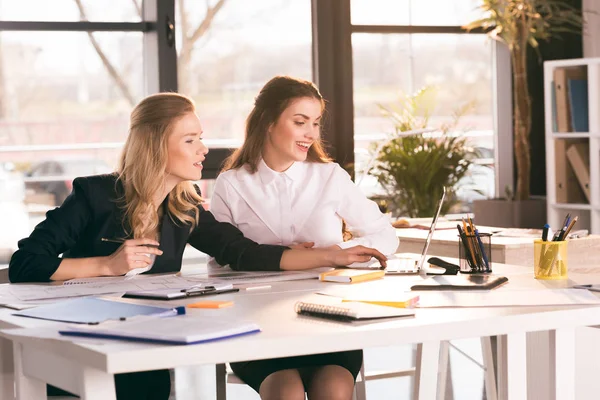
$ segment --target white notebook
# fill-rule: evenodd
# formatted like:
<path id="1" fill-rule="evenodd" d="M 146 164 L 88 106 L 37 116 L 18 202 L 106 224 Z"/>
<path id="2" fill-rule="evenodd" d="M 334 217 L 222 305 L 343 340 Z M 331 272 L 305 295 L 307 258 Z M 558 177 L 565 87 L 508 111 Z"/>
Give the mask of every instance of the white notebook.
<path id="1" fill-rule="evenodd" d="M 87 325 L 69 326 L 59 332 L 63 335 L 86 337 L 93 337 L 148 342 L 153 342 L 175 344 L 194 344 L 226 339 L 248 334 L 260 332 L 260 328 L 255 323 L 219 317 L 203 317 L 187 314 L 181 316 L 161 318 L 159 322 L 156 317 L 137 317 L 123 321 L 113 321 L 95 325 Z"/>
<path id="2" fill-rule="evenodd" d="M 314 316 L 332 319 L 347 320 L 353 320 L 374 319 L 396 317 L 414 316 L 415 311 L 411 309 L 382 306 L 359 302 L 340 302 L 333 304 L 329 301 L 300 301 L 295 304 L 295 310 L 298 314 Z"/>

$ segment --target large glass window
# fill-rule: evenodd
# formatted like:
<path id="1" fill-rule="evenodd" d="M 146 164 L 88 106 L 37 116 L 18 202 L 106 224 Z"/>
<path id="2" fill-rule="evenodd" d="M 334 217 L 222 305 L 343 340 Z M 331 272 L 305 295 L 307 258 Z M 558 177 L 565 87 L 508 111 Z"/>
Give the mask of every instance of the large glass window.
<path id="1" fill-rule="evenodd" d="M 27 0 L 0 0 L 0 15 L 3 21 L 45 21 L 49 22 L 62 21 L 80 21 L 109 22 L 140 22 L 142 18 L 142 0 Z"/>
<path id="2" fill-rule="evenodd" d="M 19 239 L 27 236 L 48 210 L 61 204 L 72 189 L 72 182 L 75 177 L 110 172 L 114 170 L 123 143 L 127 135 L 129 114 L 133 106 L 144 96 L 143 32 L 3 31 L 0 35 L 0 222 L 3 228 L 0 234 L 0 265 L 7 263 Z M 84 9 L 87 19 L 120 20 L 140 20 L 138 10 L 132 7 L 133 2 L 109 2 L 101 7 L 94 1 L 55 1 L 51 7 L 40 1 L 0 2 L 1 19 L 54 21 L 63 20 L 77 21 L 81 18 L 76 2 Z"/>
<path id="3" fill-rule="evenodd" d="M 362 176 L 373 156 L 368 149 L 371 143 L 383 141 L 394 129 L 392 122 L 389 118 L 383 116 L 381 107 L 401 106 L 399 99 L 409 96 L 426 87 L 430 88 L 432 95 L 427 97 L 428 103 L 419 105 L 430 110 L 429 127 L 436 128 L 451 121 L 455 112 L 462 106 L 472 104 L 460 119 L 455 132 L 469 136 L 469 143 L 480 151 L 482 157 L 461 184 L 462 188 L 458 193 L 463 203 L 456 211 L 467 211 L 473 199 L 493 195 L 494 185 L 493 164 L 493 135 L 491 65 L 491 44 L 484 35 L 453 34 L 370 34 L 356 33 L 352 35 L 354 84 L 355 136 L 357 181 L 368 195 L 376 194 L 381 190 L 372 176 Z"/>
<path id="4" fill-rule="evenodd" d="M 194 97 L 209 145 L 223 146 L 228 145 L 237 146 L 243 139 L 245 120 L 261 87 L 275 75 L 288 75 L 312 80 L 311 17 L 311 6 L 309 1 L 266 0 L 258 2 L 250 2 L 245 0 L 211 1 L 208 10 L 205 3 L 194 0 L 177 2 L 178 9 L 176 13 L 179 22 L 178 55 L 178 69 L 179 91 Z"/>
<path id="5" fill-rule="evenodd" d="M 482 16 L 478 7 L 482 0 L 351 0 L 351 22 L 355 25 L 412 25 L 435 26 L 460 26 Z"/>

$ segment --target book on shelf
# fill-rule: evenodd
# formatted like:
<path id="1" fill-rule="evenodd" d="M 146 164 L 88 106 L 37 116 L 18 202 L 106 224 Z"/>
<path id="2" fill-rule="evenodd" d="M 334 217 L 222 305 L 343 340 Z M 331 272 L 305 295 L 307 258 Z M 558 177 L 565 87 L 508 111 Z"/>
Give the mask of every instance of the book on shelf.
<path id="1" fill-rule="evenodd" d="M 570 121 L 571 123 L 570 130 L 573 132 L 589 132 L 588 99 L 588 83 L 587 79 L 568 79 L 567 83 L 569 100 Z"/>
<path id="2" fill-rule="evenodd" d="M 570 106 L 569 91 L 569 80 L 587 80 L 587 66 L 576 66 L 574 67 L 565 67 L 555 68 L 553 72 L 554 98 L 555 101 L 557 132 L 572 132 L 572 111 Z"/>
<path id="3" fill-rule="evenodd" d="M 576 203 L 578 204 L 587 202 L 585 193 L 581 187 L 573 169 L 567 158 L 567 148 L 576 142 L 576 140 L 558 139 L 554 141 L 555 145 L 555 181 L 556 203 Z"/>
<path id="4" fill-rule="evenodd" d="M 590 201 L 590 177 L 589 144 L 587 143 L 579 143 L 570 145 L 566 153 L 569 162 L 586 197 L 588 204 Z"/>

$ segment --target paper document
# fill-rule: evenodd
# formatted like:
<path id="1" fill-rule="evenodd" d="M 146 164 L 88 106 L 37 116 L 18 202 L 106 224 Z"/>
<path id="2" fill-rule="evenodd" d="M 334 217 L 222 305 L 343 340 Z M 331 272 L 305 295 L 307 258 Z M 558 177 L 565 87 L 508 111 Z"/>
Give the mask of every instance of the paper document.
<path id="1" fill-rule="evenodd" d="M 141 315 L 151 315 L 156 317 L 173 316 L 186 313 L 184 308 L 167 308 L 151 306 L 93 298 L 78 298 L 41 306 L 15 313 L 14 315 L 33 318 L 63 322 L 81 323 L 88 324 L 95 324 L 109 320 L 121 320 Z"/>
<path id="2" fill-rule="evenodd" d="M 20 303 L 27 301 L 35 301 L 49 299 L 57 299 L 73 297 L 93 296 L 114 293 L 123 293 L 138 290 L 183 289 L 200 282 L 196 279 L 169 274 L 167 275 L 144 275 L 133 278 L 119 277 L 103 277 L 80 279 L 66 281 L 62 284 L 9 284 L 0 286 L 0 304 Z"/>
<path id="3" fill-rule="evenodd" d="M 285 271 L 251 272 L 226 270 L 213 273 L 202 273 L 195 275 L 176 275 L 172 274 L 152 275 L 140 275 L 133 277 L 101 277 L 69 280 L 61 284 L 14 284 L 0 285 L 0 304 L 21 303 L 25 301 L 30 301 L 48 299 L 57 299 L 73 297 L 92 296 L 114 293 L 121 293 L 137 291 L 149 291 L 167 289 L 185 289 L 197 284 L 233 284 L 266 283 L 307 279 L 316 279 L 322 269 L 306 271 Z"/>
<path id="4" fill-rule="evenodd" d="M 424 308 L 443 307 L 472 307 L 533 306 L 556 305 L 587 305 L 600 304 L 600 298 L 586 290 L 572 289 L 517 290 L 513 291 L 500 289 L 496 291 L 484 292 L 449 291 L 421 292 L 418 307 Z"/>

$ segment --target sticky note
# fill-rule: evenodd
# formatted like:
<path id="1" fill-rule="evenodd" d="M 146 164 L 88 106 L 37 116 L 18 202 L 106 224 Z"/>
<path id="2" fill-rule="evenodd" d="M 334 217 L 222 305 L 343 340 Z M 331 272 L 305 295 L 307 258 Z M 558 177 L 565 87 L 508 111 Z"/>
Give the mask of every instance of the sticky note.
<path id="1" fill-rule="evenodd" d="M 195 303 L 187 304 L 186 307 L 191 308 L 208 308 L 212 309 L 228 307 L 233 306 L 234 302 L 232 301 L 222 301 L 210 300 L 207 300 L 198 302 Z"/>

